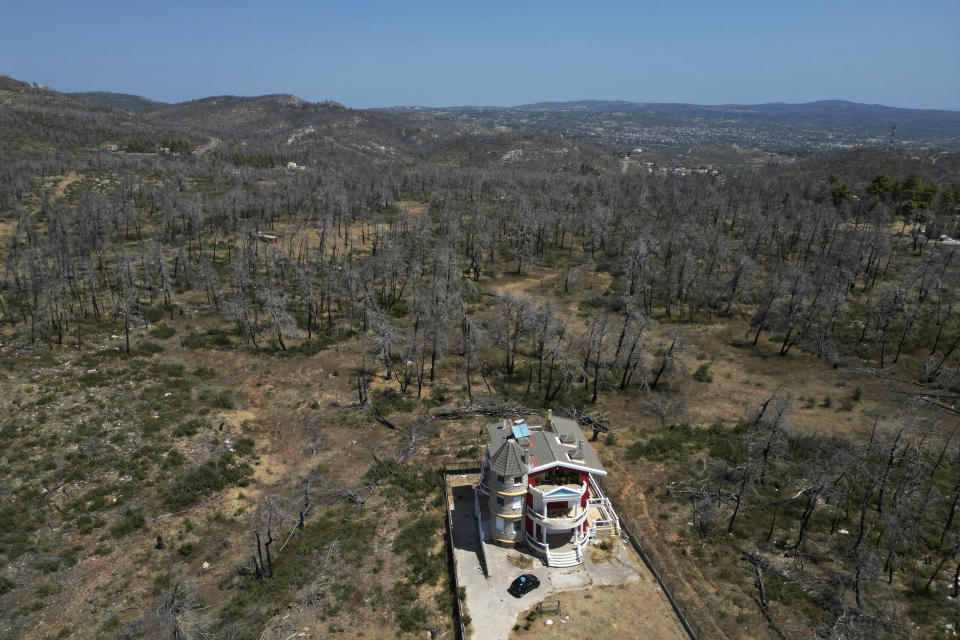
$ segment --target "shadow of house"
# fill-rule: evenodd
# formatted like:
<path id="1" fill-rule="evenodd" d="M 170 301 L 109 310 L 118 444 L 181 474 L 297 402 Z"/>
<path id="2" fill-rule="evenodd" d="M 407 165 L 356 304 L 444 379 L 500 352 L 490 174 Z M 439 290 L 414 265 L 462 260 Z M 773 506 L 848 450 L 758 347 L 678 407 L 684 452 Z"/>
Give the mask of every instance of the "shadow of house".
<path id="1" fill-rule="evenodd" d="M 476 556 L 478 565 L 482 565 L 484 561 L 482 554 L 482 546 L 475 509 L 474 486 L 458 486 L 451 489 L 453 499 L 451 512 L 453 521 L 453 546 L 457 549 L 469 552 Z"/>

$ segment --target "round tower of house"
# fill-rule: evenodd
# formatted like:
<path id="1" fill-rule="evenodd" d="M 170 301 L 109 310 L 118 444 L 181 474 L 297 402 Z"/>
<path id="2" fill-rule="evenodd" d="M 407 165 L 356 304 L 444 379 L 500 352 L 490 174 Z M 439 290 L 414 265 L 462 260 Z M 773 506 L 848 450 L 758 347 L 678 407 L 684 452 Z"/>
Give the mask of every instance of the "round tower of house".
<path id="1" fill-rule="evenodd" d="M 513 440 L 505 440 L 501 446 L 491 455 L 485 482 L 490 491 L 488 501 L 490 513 L 489 523 L 491 537 L 499 543 L 506 545 L 515 545 L 524 539 L 524 523 L 528 482 L 526 455 L 522 448 Z"/>

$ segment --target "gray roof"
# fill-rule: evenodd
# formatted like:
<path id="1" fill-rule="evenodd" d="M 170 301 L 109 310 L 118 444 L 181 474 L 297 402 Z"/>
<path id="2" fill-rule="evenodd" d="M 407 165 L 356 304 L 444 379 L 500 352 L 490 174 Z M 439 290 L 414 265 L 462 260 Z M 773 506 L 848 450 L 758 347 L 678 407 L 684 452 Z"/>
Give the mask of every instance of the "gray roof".
<path id="1" fill-rule="evenodd" d="M 490 467 L 497 473 L 504 476 L 514 476 L 526 474 L 528 470 L 528 466 L 524 459 L 524 450 L 518 445 L 516 441 L 510 439 L 502 442 L 498 449 L 490 455 Z"/>
<path id="2" fill-rule="evenodd" d="M 530 426 L 530 437 L 514 438 L 510 422 L 501 421 L 487 426 L 490 442 L 488 452 L 491 468 L 502 475 L 518 475 L 533 469 L 547 467 L 556 464 L 569 467 L 579 468 L 605 475 L 605 471 L 601 462 L 576 422 L 565 418 L 553 417 L 550 424 L 540 427 Z M 524 461 L 523 453 L 528 454 Z"/>

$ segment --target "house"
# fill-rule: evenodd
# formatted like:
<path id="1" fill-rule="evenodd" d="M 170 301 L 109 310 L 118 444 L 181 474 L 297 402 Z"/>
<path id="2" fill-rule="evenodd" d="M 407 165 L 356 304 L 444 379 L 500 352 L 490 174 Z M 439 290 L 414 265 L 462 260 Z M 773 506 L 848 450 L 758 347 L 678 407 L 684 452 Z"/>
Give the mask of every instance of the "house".
<path id="1" fill-rule="evenodd" d="M 586 545 L 596 538 L 620 535 L 619 521 L 609 500 L 603 494 L 595 478 L 607 475 L 602 464 L 577 423 L 570 419 L 555 417 L 549 411 L 544 426 L 531 426 L 522 420 L 497 422 L 487 426 L 489 441 L 481 466 L 481 479 L 477 489 L 476 507 L 483 537 L 505 547 L 524 547 L 544 560 L 548 566 L 572 566 L 582 563 Z"/>

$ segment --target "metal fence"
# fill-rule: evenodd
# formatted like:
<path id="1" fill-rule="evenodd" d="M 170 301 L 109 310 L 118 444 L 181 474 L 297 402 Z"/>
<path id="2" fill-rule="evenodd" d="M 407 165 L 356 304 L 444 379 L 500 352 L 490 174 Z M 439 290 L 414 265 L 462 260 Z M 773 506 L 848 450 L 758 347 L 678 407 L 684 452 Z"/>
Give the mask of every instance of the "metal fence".
<path id="1" fill-rule="evenodd" d="M 614 505 L 619 517 L 622 531 L 656 579 L 678 617 L 681 624 L 692 640 L 699 640 L 702 636 L 702 627 L 690 618 L 688 608 L 674 597 L 677 582 L 665 575 L 655 564 L 652 555 L 652 551 L 644 545 L 643 537 L 637 534 L 638 529 L 625 513 L 621 505 L 616 502 L 611 496 L 611 492 L 601 483 L 601 487 Z"/>
<path id="2" fill-rule="evenodd" d="M 480 473 L 480 460 L 464 462 L 445 463 L 441 469 L 444 480 L 444 499 L 446 511 L 446 520 L 447 539 L 449 550 L 449 568 L 451 572 L 451 583 L 453 587 L 453 595 L 456 606 L 456 615 L 455 628 L 458 640 L 468 640 L 464 622 L 463 604 L 460 597 L 460 590 L 457 577 L 457 563 L 453 535 L 453 517 L 450 502 L 450 497 L 446 477 L 450 474 L 454 475 L 470 473 Z M 482 540 L 481 542 L 481 555 L 482 553 Z M 481 563 L 485 566 L 485 560 Z"/>
<path id="3" fill-rule="evenodd" d="M 540 602 L 537 606 L 537 612 L 541 617 L 546 614 L 549 615 L 561 615 L 561 600 L 548 600 Z"/>
<path id="4" fill-rule="evenodd" d="M 471 473 L 479 473 L 481 469 L 481 460 L 471 460 L 473 461 L 453 462 L 445 462 L 443 465 L 443 472 L 445 476 L 451 474 L 453 475 Z"/>

